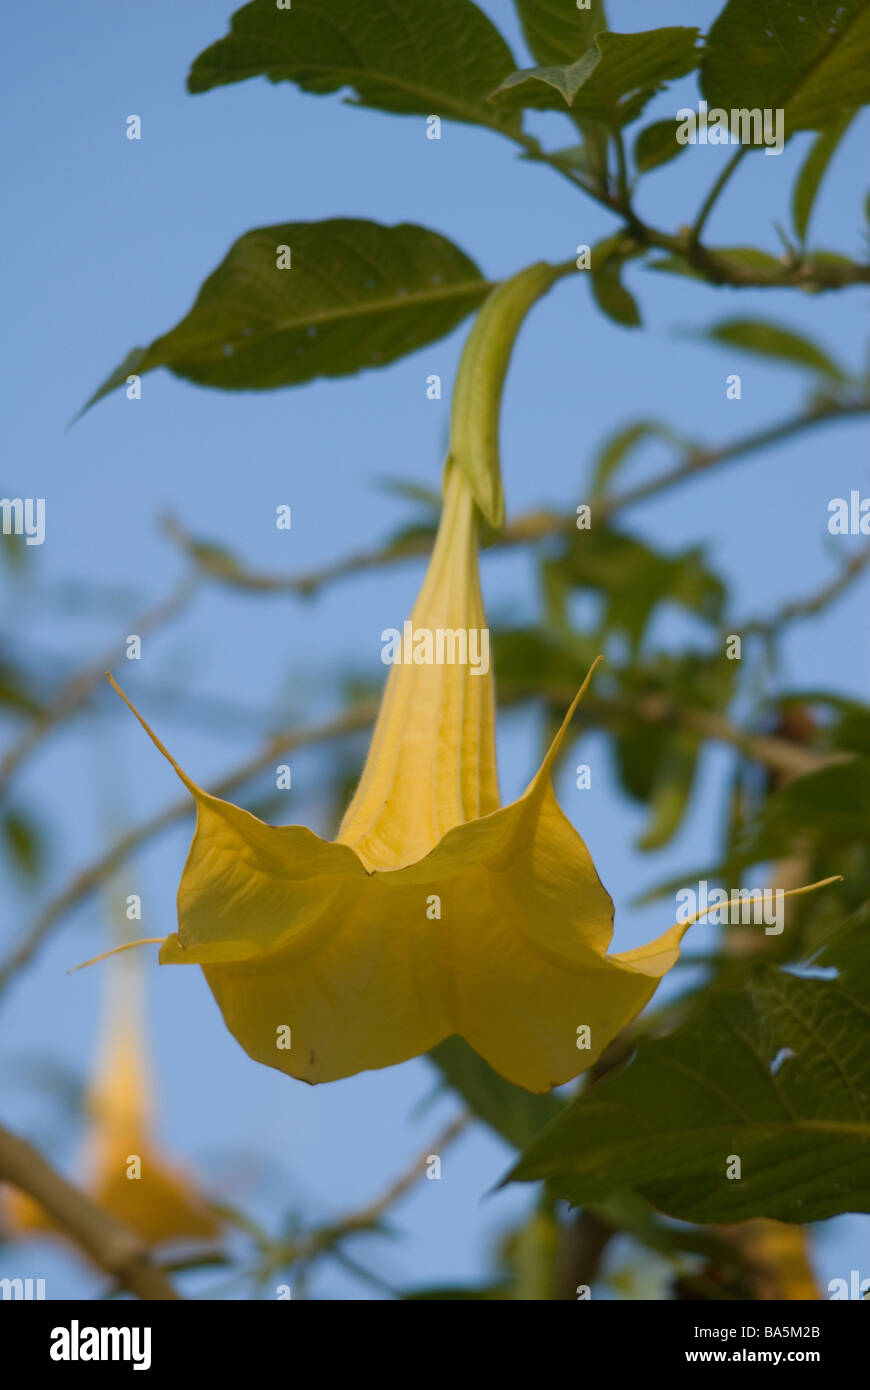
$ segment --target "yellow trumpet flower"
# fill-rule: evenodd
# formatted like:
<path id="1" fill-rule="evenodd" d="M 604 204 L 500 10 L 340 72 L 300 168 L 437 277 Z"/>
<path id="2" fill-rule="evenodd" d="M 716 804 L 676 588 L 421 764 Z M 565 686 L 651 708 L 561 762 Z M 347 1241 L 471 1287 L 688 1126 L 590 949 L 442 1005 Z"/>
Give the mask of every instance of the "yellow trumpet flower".
<path id="1" fill-rule="evenodd" d="M 99 1063 L 85 1103 L 91 1121 L 80 1165 L 83 1187 L 96 1203 L 153 1246 L 174 1239 L 213 1239 L 219 1232 L 218 1222 L 198 1196 L 190 1180 L 156 1150 L 151 1137 L 149 1090 L 144 1054 L 139 992 L 128 959 L 119 963 L 110 980 L 109 1011 Z M 42 1207 L 26 1194 L 13 1190 L 5 1207 L 9 1230 L 18 1234 L 53 1232 L 57 1229 Z"/>
<path id="2" fill-rule="evenodd" d="M 137 713 L 141 723 L 190 791 L 196 803 L 196 828 L 178 893 L 178 931 L 161 942 L 160 962 L 201 966 L 230 1031 L 253 1058 L 312 1084 L 398 1063 L 427 1051 L 449 1035 L 459 1034 L 504 1077 L 532 1091 L 543 1092 L 583 1072 L 646 1003 L 677 958 L 685 921 L 642 948 L 608 956 L 614 910 L 584 843 L 557 805 L 550 772 L 590 673 L 537 774 L 519 800 L 500 809 L 495 760 L 493 676 L 488 664 L 448 659 L 486 625 L 478 571 L 478 510 L 463 470 L 448 462 L 442 518 L 427 573 L 412 616 L 413 649 L 391 670 L 361 781 L 333 843 L 300 826 L 274 827 L 199 788 L 182 770 Z M 440 631 L 446 660 L 427 662 Z"/>

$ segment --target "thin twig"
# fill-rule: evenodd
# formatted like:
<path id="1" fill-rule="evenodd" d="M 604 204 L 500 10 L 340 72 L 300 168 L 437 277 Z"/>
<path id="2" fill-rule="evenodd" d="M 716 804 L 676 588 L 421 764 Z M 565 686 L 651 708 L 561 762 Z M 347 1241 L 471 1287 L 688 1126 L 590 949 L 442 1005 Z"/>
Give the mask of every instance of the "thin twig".
<path id="1" fill-rule="evenodd" d="M 363 1207 L 349 1213 L 317 1231 L 288 1242 L 286 1253 L 290 1258 L 308 1261 L 325 1253 L 348 1236 L 371 1231 L 377 1227 L 386 1213 L 400 1201 L 426 1171 L 430 1159 L 433 1154 L 440 1156 L 442 1151 L 469 1126 L 474 1117 L 468 1112 L 462 1112 L 436 1136 L 401 1175 L 390 1184 L 380 1197 Z"/>
<path id="2" fill-rule="evenodd" d="M 623 218 L 623 232 L 643 247 L 662 250 L 683 258 L 711 285 L 729 285 L 739 288 L 775 288 L 794 287 L 817 291 L 836 290 L 852 284 L 870 283 L 870 264 L 854 262 L 845 257 L 834 260 L 817 260 L 801 254 L 786 258 L 775 267 L 754 268 L 728 255 L 727 251 L 702 245 L 698 237 L 721 191 L 749 147 L 744 145 L 725 167 L 702 205 L 693 228 L 683 228 L 676 234 L 667 233 L 643 221 L 629 201 L 618 193 L 599 191 L 564 164 L 557 152 L 550 154 L 542 150 L 536 138 L 525 135 L 511 136 L 523 151 L 523 157 L 548 166 L 605 209 Z"/>
<path id="3" fill-rule="evenodd" d="M 17 740 L 0 759 L 0 799 L 5 794 L 11 779 L 22 763 L 53 729 L 86 703 L 102 679 L 106 666 L 115 664 L 120 646 L 116 643 L 99 660 L 72 675 L 63 685 L 48 705 L 39 712 Z M 140 636 L 153 632 L 173 619 L 188 603 L 201 584 L 201 577 L 187 576 L 167 598 L 133 618 L 127 630 Z"/>
<path id="4" fill-rule="evenodd" d="M 700 240 L 701 234 L 711 213 L 723 190 L 750 147 L 743 144 L 726 164 L 712 186 L 701 207 L 691 230 L 691 246 L 697 246 Z"/>
<path id="5" fill-rule="evenodd" d="M 95 1263 L 120 1285 L 144 1300 L 175 1300 L 181 1297 L 170 1284 L 162 1270 L 153 1263 L 148 1249 L 142 1240 L 57 1173 L 28 1141 L 0 1126 L 0 1180 L 10 1183 L 33 1198 Z"/>
<path id="6" fill-rule="evenodd" d="M 758 635 L 771 636 L 794 621 L 817 615 L 843 594 L 863 573 L 870 563 L 870 543 L 861 549 L 844 564 L 836 578 L 804 598 L 787 602 L 770 616 L 751 619 L 733 626 L 728 630 L 745 635 Z"/>
<path id="7" fill-rule="evenodd" d="M 620 493 L 592 500 L 593 522 L 606 521 L 631 506 L 665 492 L 720 465 L 734 461 L 829 421 L 870 413 L 870 399 L 847 402 L 832 402 L 805 410 L 713 449 L 688 448 L 674 466 Z M 431 537 L 426 535 L 348 557 L 331 565 L 294 575 L 270 574 L 248 570 L 237 564 L 229 566 L 202 556 L 196 542 L 175 518 L 168 518 L 163 522 L 167 533 L 199 567 L 202 574 L 229 587 L 256 592 L 294 593 L 308 597 L 327 585 L 365 570 L 381 569 L 431 553 Z M 506 525 L 489 549 L 504 550 L 571 533 L 576 527 L 576 518 L 539 509 L 522 515 Z"/>

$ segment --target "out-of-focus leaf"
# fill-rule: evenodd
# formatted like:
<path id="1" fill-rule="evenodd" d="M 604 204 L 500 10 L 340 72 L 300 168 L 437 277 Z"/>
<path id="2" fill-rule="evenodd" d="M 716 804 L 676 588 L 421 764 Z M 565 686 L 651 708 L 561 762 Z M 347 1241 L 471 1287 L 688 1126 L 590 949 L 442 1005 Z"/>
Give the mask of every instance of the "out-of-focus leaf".
<path id="1" fill-rule="evenodd" d="M 753 353 L 803 367 L 838 382 L 846 379 L 845 373 L 822 349 L 811 340 L 789 328 L 763 320 L 734 318 L 717 322 L 703 334 L 709 340 L 730 347 L 737 347 Z"/>
<path id="2" fill-rule="evenodd" d="M 802 246 L 806 241 L 810 217 L 823 179 L 829 164 L 854 117 L 855 112 L 849 112 L 815 138 L 803 163 L 794 186 L 792 197 L 792 219 L 795 233 Z"/>
<path id="3" fill-rule="evenodd" d="M 686 734 L 675 733 L 668 741 L 666 757 L 661 762 L 652 790 L 650 805 L 650 820 L 638 844 L 639 849 L 650 851 L 661 847 L 671 839 L 681 825 L 691 799 L 700 745 L 698 739 Z"/>
<path id="4" fill-rule="evenodd" d="M 755 247 L 738 246 L 709 248 L 717 257 L 729 263 L 735 272 L 747 271 L 763 282 L 769 279 L 772 284 L 782 276 L 783 267 L 776 257 Z M 705 274 L 694 267 L 685 257 L 676 254 L 659 257 L 646 263 L 650 269 L 683 275 L 688 278 L 706 280 Z"/>
<path id="5" fill-rule="evenodd" d="M 596 35 L 608 28 L 604 0 L 596 0 L 591 9 L 581 9 L 562 0 L 515 0 L 527 45 L 537 62 L 543 66 L 572 63 L 586 52 Z M 586 119 L 581 113 L 571 111 L 572 118 L 583 135 L 582 158 L 582 171 L 598 189 L 607 186 L 607 130 L 598 122 Z"/>
<path id="6" fill-rule="evenodd" d="M 752 971 L 745 990 L 710 988 L 690 1020 L 669 1038 L 639 1044 L 636 1057 L 625 1070 L 590 1087 L 532 1143 L 510 1176 L 516 1180 L 548 1179 L 552 1190 L 578 1205 L 600 1201 L 615 1192 L 636 1191 L 670 1216 L 697 1222 L 732 1222 L 759 1216 L 802 1222 L 870 1209 L 870 1035 L 865 1024 L 870 994 L 866 975 L 853 974 L 845 981 L 800 978 L 764 964 Z M 735 1159 L 740 1161 L 740 1178 L 726 1176 Z"/>
<path id="7" fill-rule="evenodd" d="M 634 141 L 633 152 L 634 163 L 638 173 L 643 173 L 671 161 L 688 146 L 679 143 L 676 139 L 677 124 L 674 119 L 665 119 L 651 124 L 640 131 Z"/>
<path id="8" fill-rule="evenodd" d="M 672 556 L 661 554 L 637 539 L 612 530 L 593 526 L 589 531 L 577 531 L 571 541 L 571 549 L 564 562 L 566 574 L 575 585 L 602 591 L 605 603 L 604 629 L 625 631 L 634 648 L 638 645 L 654 608 L 660 602 L 673 601 L 708 622 L 715 623 L 720 620 L 724 599 L 724 588 L 721 581 L 703 562 L 700 550 L 694 548 Z"/>
<path id="9" fill-rule="evenodd" d="M 38 715 L 43 711 L 43 704 L 31 688 L 28 676 L 16 667 L 0 658 L 0 706 L 14 712 Z"/>
<path id="10" fill-rule="evenodd" d="M 582 9 L 573 4 L 567 4 L 562 0 L 515 0 L 524 36 L 531 52 L 538 63 L 544 66 L 550 65 L 569 64 L 581 56 L 588 49 L 596 35 L 608 28 L 604 0 L 595 0 L 589 9 Z"/>
<path id="11" fill-rule="evenodd" d="M 684 449 L 688 447 L 688 441 L 665 423 L 654 419 L 641 419 L 619 429 L 607 439 L 596 457 L 592 477 L 592 491 L 594 496 L 598 495 L 621 465 L 625 462 L 637 445 L 651 438 L 656 438 Z"/>
<path id="12" fill-rule="evenodd" d="M 472 123 L 513 125 L 510 116 L 486 103 L 487 94 L 515 65 L 512 54 L 496 28 L 471 0 L 439 0 L 437 12 L 422 4 L 403 5 L 400 10 L 388 0 L 293 0 L 292 8 L 278 9 L 274 0 L 254 0 L 232 15 L 230 32 L 196 57 L 188 77 L 188 90 L 193 94 L 261 75 L 273 82 L 293 81 L 305 91 L 320 95 L 352 87 L 358 104 L 398 114 L 438 115 Z"/>
<path id="13" fill-rule="evenodd" d="M 548 1094 L 534 1094 L 514 1085 L 496 1073 L 460 1037 L 450 1037 L 427 1054 L 449 1085 L 460 1094 L 474 1114 L 514 1147 L 521 1148 L 563 1108 L 563 1102 Z"/>
<path id="14" fill-rule="evenodd" d="M 433 488 L 403 478 L 384 476 L 376 481 L 376 486 L 383 492 L 415 502 L 422 504 L 425 509 L 433 513 L 437 520 L 440 510 L 442 501 L 440 492 Z"/>
<path id="15" fill-rule="evenodd" d="M 645 263 L 649 269 L 666 273 L 676 274 L 693 280 L 705 280 L 705 275 L 683 257 L 678 255 L 668 255 L 649 260 Z"/>
<path id="16" fill-rule="evenodd" d="M 136 370 L 141 374 L 163 365 L 192 382 L 228 389 L 260 390 L 303 383 L 324 376 L 339 376 L 386 364 L 446 335 L 483 300 L 490 288 L 473 262 L 446 238 L 414 224 L 387 226 L 363 220 L 340 218 L 321 222 L 280 224 L 243 234 L 203 285 L 189 314 L 146 349 L 136 349 Z M 125 379 L 133 357 L 132 353 L 87 402 L 86 409 Z M 281 247 L 290 247 L 291 268 L 278 268 L 278 259 L 287 260 Z"/>
<path id="17" fill-rule="evenodd" d="M 756 247 L 743 246 L 720 248 L 711 248 L 717 256 L 722 257 L 733 263 L 734 267 L 750 270 L 756 273 L 769 272 L 772 276 L 781 274 L 782 270 L 781 262 L 774 256 Z"/>
<path id="18" fill-rule="evenodd" d="M 695 28 L 671 27 L 630 34 L 600 33 L 583 55 L 570 64 L 543 66 L 510 73 L 493 95 L 494 102 L 514 109 L 520 107 L 562 110 L 569 108 L 577 114 L 602 121 L 611 128 L 619 128 L 637 117 L 650 99 L 670 79 L 685 75 L 697 65 L 699 55 L 696 44 L 699 31 Z"/>
<path id="19" fill-rule="evenodd" d="M 870 832 L 870 756 L 857 756 L 847 761 L 837 762 L 790 781 L 771 796 L 765 808 L 760 835 L 764 844 L 786 848 L 798 838 L 823 835 L 833 838 L 845 839 L 867 837 Z"/>
<path id="20" fill-rule="evenodd" d="M 504 1251 L 505 1257 L 514 1274 L 511 1297 L 519 1301 L 551 1301 L 558 1297 L 559 1256 L 561 1241 L 561 1230 L 555 1211 L 555 1204 L 546 1192 L 537 1207 L 519 1229 L 512 1233 Z"/>
<path id="21" fill-rule="evenodd" d="M 591 282 L 593 294 L 598 306 L 611 320 L 625 327 L 635 327 L 641 325 L 641 315 L 635 298 L 622 283 L 622 268 L 626 257 L 622 254 L 623 239 L 618 235 L 598 242 L 591 252 Z"/>
<path id="22" fill-rule="evenodd" d="M 43 835 L 38 825 L 32 818 L 17 810 L 11 809 L 4 813 L 0 822 L 0 829 L 7 853 L 14 867 L 25 879 L 32 880 L 38 877 L 44 862 L 45 850 Z"/>
<path id="23" fill-rule="evenodd" d="M 709 31 L 701 73 L 701 91 L 711 107 L 783 109 L 785 138 L 801 129 L 821 128 L 841 119 L 848 111 L 870 101 L 870 0 L 792 0 L 774 5 L 759 4 L 757 0 L 729 0 Z"/>

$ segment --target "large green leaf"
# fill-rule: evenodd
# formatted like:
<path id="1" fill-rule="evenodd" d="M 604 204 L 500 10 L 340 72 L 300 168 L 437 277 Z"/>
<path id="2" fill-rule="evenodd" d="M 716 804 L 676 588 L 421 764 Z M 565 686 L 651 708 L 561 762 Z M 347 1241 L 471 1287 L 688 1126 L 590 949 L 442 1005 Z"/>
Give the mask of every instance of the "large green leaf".
<path id="1" fill-rule="evenodd" d="M 841 119 L 851 109 L 870 102 L 870 0 L 779 0 L 774 4 L 750 0 L 730 0 L 710 30 L 701 75 L 702 92 L 711 106 L 727 109 L 742 108 L 783 109 L 785 138 L 800 129 L 820 128 Z"/>
<path id="2" fill-rule="evenodd" d="M 600 33 L 582 57 L 568 65 L 546 66 L 514 72 L 504 80 L 495 95 L 496 100 L 508 106 L 566 110 L 600 120 L 612 127 L 620 127 L 637 116 L 649 100 L 669 79 L 683 76 L 696 66 L 699 56 L 696 46 L 697 28 L 671 27 L 633 34 Z"/>
<path id="3" fill-rule="evenodd" d="M 450 332 L 483 299 L 490 288 L 473 262 L 443 236 L 409 223 L 391 227 L 357 219 L 334 219 L 321 222 L 281 224 L 254 230 L 239 238 L 203 285 L 190 312 L 177 325 L 146 348 L 135 349 L 90 399 L 89 406 L 125 380 L 129 372 L 143 373 L 162 365 L 192 382 L 229 389 L 260 390 L 303 383 L 322 376 L 338 376 L 389 363 Z M 291 269 L 278 269 L 279 247 L 290 247 Z"/>
<path id="4" fill-rule="evenodd" d="M 608 28 L 604 0 L 593 0 L 589 9 L 581 9 L 565 0 L 515 0 L 525 39 L 532 54 L 540 65 L 570 64 L 582 55 L 591 44 L 596 35 Z"/>
<path id="5" fill-rule="evenodd" d="M 589 1088 L 529 1148 L 510 1176 L 518 1180 L 549 1179 L 552 1190 L 576 1204 L 597 1202 L 617 1191 L 636 1191 L 670 1216 L 697 1222 L 732 1222 L 760 1216 L 799 1222 L 823 1219 L 848 1211 L 870 1211 L 870 1032 L 867 1027 L 870 996 L 866 974 L 831 980 L 798 977 L 766 965 L 754 970 L 745 990 L 711 989 L 690 1021 L 668 1039 L 640 1044 L 636 1058 L 624 1071 Z M 733 1155 L 740 1159 L 741 1177 L 726 1176 Z"/>
<path id="6" fill-rule="evenodd" d="M 703 334 L 707 339 L 726 346 L 737 347 L 756 354 L 803 367 L 839 382 L 845 380 L 845 374 L 829 355 L 811 340 L 789 328 L 764 320 L 733 318 L 717 322 Z"/>
<path id="7" fill-rule="evenodd" d="M 295 82 L 305 91 L 325 95 L 350 86 L 358 104 L 396 113 L 439 116 L 488 125 L 512 124 L 509 116 L 486 103 L 487 95 L 516 65 L 505 40 L 471 0 L 442 0 L 434 7 L 421 3 L 397 5 L 394 0 L 293 0 L 292 8 L 278 9 L 274 0 L 254 0 L 232 15 L 230 32 L 195 58 L 187 82 L 192 94 L 258 76 Z"/>
<path id="8" fill-rule="evenodd" d="M 554 1095 L 531 1093 L 501 1077 L 460 1037 L 450 1037 L 427 1054 L 450 1086 L 459 1093 L 475 1115 L 515 1147 L 521 1148 L 565 1107 Z"/>

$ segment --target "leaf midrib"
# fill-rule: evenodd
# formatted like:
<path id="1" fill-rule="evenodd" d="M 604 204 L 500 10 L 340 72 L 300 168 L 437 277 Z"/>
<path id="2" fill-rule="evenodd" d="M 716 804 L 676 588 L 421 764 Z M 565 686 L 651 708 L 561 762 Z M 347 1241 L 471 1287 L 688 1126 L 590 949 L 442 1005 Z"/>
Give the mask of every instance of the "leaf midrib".
<path id="1" fill-rule="evenodd" d="M 856 10 L 853 17 L 836 36 L 831 38 L 831 41 L 820 55 L 804 72 L 795 90 L 786 97 L 786 108 L 798 99 L 801 89 L 807 85 L 810 78 L 815 76 L 818 69 L 824 65 L 833 53 L 838 51 L 840 45 L 849 35 L 853 28 L 867 17 L 868 4 L 866 0 L 862 8 Z"/>
<path id="2" fill-rule="evenodd" d="M 257 329 L 254 334 L 235 337 L 222 334 L 215 337 L 215 342 L 254 346 L 265 338 L 316 324 L 355 319 L 382 312 L 430 303 L 452 298 L 485 294 L 495 287 L 495 282 L 479 280 L 472 282 L 462 282 L 432 290 L 412 291 L 402 296 L 311 312 L 300 318 L 285 318 L 274 324 Z M 167 358 L 166 360 L 190 361 L 212 358 L 212 350 L 205 350 L 201 353 L 193 352 L 191 356 Z M 183 328 L 183 321 L 176 328 L 156 339 L 149 349 L 149 355 L 160 344 Z M 150 363 L 154 367 L 160 363 Z M 192 314 L 199 306 L 195 305 Z"/>

